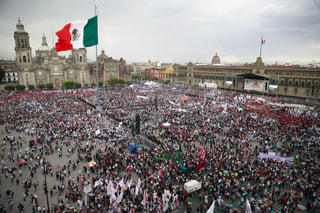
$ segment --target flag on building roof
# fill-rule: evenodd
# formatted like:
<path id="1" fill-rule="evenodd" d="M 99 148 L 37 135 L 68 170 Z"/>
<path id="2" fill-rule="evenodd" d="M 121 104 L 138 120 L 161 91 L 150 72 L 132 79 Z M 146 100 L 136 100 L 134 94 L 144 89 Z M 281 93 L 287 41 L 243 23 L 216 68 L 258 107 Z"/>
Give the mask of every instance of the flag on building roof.
<path id="1" fill-rule="evenodd" d="M 98 44 L 98 20 L 96 15 L 95 17 L 85 20 L 74 21 L 64 26 L 62 30 L 56 32 L 57 37 L 58 35 L 58 40 L 55 45 L 56 51 L 63 51 L 82 48 L 93 46 Z"/>

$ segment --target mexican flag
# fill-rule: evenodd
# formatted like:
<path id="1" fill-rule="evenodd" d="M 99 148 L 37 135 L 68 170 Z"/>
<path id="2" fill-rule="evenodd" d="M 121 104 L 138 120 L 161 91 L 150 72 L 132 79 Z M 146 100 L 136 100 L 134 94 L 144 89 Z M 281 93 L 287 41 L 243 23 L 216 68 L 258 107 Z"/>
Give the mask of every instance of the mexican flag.
<path id="1" fill-rule="evenodd" d="M 58 37 L 58 41 L 55 46 L 57 52 L 81 48 L 93 46 L 98 44 L 98 23 L 97 16 L 94 17 L 87 20 L 81 20 L 72 22 L 64 26 L 62 30 L 61 30 L 55 33 Z"/>

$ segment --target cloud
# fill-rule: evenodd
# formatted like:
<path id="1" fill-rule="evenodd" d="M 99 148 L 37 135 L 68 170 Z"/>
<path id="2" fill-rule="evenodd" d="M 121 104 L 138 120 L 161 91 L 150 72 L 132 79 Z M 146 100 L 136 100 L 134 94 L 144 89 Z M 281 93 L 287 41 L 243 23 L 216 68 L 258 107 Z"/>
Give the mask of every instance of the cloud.
<path id="1" fill-rule="evenodd" d="M 94 15 L 94 5 L 98 5 L 99 27 L 99 51 L 104 49 L 107 55 L 117 59 L 123 57 L 129 62 L 153 60 L 183 63 L 199 60 L 205 62 L 210 62 L 213 55 L 217 52 L 225 63 L 244 62 L 253 62 L 259 53 L 261 35 L 268 41 L 263 48 L 263 60 L 268 63 L 290 59 L 307 63 L 311 60 L 319 60 L 320 52 L 319 46 L 320 22 L 319 0 L 271 0 L 267 1 L 257 0 L 231 0 L 223 1 L 201 0 L 134 0 L 97 0 L 43 1 L 29 0 L 27 5 L 22 0 L 13 1 L 5 0 L 0 2 L 0 21 L 1 27 L 0 32 L 1 58 L 14 56 L 14 42 L 13 35 L 18 18 L 21 17 L 22 22 L 29 33 L 33 51 L 37 49 L 41 43 L 42 33 L 46 34 L 49 46 L 53 45 L 56 38 L 54 33 L 71 21 L 89 18 Z M 93 60 L 95 56 L 95 48 L 88 48 L 88 57 Z"/>

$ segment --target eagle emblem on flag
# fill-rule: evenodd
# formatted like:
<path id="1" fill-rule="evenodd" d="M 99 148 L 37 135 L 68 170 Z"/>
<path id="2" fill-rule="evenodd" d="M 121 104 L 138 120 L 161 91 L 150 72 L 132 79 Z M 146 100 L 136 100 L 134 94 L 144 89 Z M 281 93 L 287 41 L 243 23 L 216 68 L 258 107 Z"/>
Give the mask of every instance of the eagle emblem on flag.
<path id="1" fill-rule="evenodd" d="M 72 40 L 75 41 L 79 39 L 80 35 L 78 29 L 73 29 L 72 34 Z"/>

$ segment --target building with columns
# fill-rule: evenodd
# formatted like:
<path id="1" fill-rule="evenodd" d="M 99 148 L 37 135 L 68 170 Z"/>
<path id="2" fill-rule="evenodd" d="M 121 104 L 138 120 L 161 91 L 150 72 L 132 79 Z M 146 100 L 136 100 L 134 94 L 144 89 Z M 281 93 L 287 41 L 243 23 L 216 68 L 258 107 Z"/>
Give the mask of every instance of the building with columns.
<path id="1" fill-rule="evenodd" d="M 320 77 L 320 67 L 305 67 L 297 65 L 293 66 L 285 65 L 265 65 L 263 62 L 261 57 L 258 57 L 254 63 L 234 66 L 230 65 L 226 66 L 222 65 L 214 64 L 219 62 L 216 60 L 212 60 L 212 64 L 197 64 L 189 63 L 184 65 L 176 64 L 173 66 L 174 70 L 173 74 L 166 76 L 174 83 L 198 86 L 199 84 L 204 82 L 217 84 L 217 88 L 241 91 L 256 92 L 272 95 L 290 96 L 293 97 L 315 99 L 320 99 L 319 89 Z"/>

